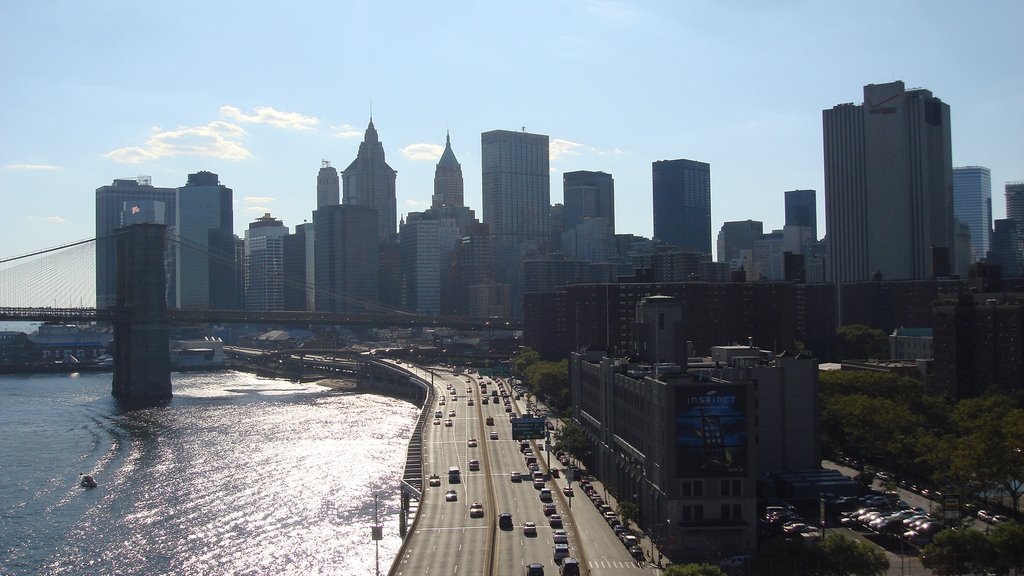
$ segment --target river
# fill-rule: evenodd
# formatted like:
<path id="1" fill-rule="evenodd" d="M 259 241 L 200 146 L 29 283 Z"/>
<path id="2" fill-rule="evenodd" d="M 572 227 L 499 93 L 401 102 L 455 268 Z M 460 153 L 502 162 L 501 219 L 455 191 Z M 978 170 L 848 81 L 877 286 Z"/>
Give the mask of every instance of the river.
<path id="1" fill-rule="evenodd" d="M 162 407 L 122 412 L 110 395 L 110 374 L 0 376 L 0 574 L 197 574 L 375 574 L 376 548 L 370 537 L 376 496 L 385 538 L 379 542 L 380 568 L 385 574 L 401 543 L 398 533 L 399 481 L 418 408 L 407 402 L 369 394 L 336 392 L 316 385 L 258 378 L 247 373 L 226 372 L 173 374 L 174 401 Z M 79 473 L 92 473 L 99 485 L 91 490 L 78 487 Z"/>

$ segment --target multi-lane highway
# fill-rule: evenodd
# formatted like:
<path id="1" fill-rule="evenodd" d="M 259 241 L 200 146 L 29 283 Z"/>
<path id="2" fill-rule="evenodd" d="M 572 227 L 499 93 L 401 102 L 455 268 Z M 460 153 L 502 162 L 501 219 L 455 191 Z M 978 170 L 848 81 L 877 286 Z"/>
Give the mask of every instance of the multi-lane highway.
<path id="1" fill-rule="evenodd" d="M 543 483 L 533 484 L 521 442 L 513 440 L 509 414 L 522 415 L 526 403 L 517 399 L 504 382 L 471 374 L 458 375 L 435 370 L 435 419 L 431 419 L 423 436 L 424 474 L 434 480 L 425 482 L 417 520 L 392 567 L 391 574 L 404 576 L 455 575 L 463 574 L 497 576 L 526 574 L 530 563 L 544 564 L 546 575 L 559 574 L 555 558 L 556 529 L 541 497 L 541 486 L 550 490 L 554 513 L 561 517 L 569 556 L 580 560 L 580 573 L 598 576 L 626 574 L 649 574 L 660 572 L 635 562 L 587 497 L 574 498 L 571 509 L 564 493 L 565 478 L 552 478 L 546 465 L 547 455 L 535 441 L 528 443 L 543 476 Z M 459 468 L 459 482 L 449 478 L 449 468 Z M 470 514 L 474 504 L 481 504 L 483 513 Z M 505 526 L 499 526 L 502 513 L 511 515 Z M 523 530 L 527 521 L 535 524 L 535 531 Z M 521 479 L 514 482 L 512 472 L 518 472 Z M 577 485 L 576 496 L 583 496 Z"/>

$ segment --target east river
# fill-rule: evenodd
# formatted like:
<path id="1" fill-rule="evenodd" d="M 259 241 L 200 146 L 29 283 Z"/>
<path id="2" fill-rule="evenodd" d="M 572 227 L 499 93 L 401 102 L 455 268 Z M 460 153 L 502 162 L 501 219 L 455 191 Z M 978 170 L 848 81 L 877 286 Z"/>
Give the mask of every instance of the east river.
<path id="1" fill-rule="evenodd" d="M 1 376 L 0 385 L 0 574 L 108 574 L 131 575 L 166 574 L 375 574 L 376 547 L 370 536 L 376 498 L 385 538 L 379 542 L 380 571 L 385 574 L 401 543 L 398 533 L 399 481 L 418 408 L 407 402 L 376 395 L 338 392 L 315 385 L 263 379 L 237 372 L 173 374 L 173 402 L 163 407 L 122 412 L 110 395 L 111 374 Z M 79 487 L 79 473 L 92 473 L 99 484 L 94 490 Z"/>

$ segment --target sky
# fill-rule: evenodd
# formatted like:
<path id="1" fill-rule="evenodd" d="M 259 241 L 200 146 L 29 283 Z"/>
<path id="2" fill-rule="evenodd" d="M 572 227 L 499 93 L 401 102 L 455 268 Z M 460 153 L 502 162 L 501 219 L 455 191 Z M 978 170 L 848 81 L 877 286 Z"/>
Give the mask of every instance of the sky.
<path id="1" fill-rule="evenodd" d="M 863 85 L 896 81 L 930 90 L 951 107 L 953 166 L 978 165 L 992 169 L 993 218 L 1005 218 L 1004 182 L 1024 180 L 1024 65 L 1019 39 L 1024 1 L 866 0 L 857 3 L 810 0 L 655 1 L 553 0 L 426 2 L 345 1 L 291 2 L 0 0 L 0 196 L 4 221 L 0 229 L 0 259 L 95 236 L 94 190 L 119 178 L 151 175 L 154 186 L 181 187 L 191 172 L 211 170 L 233 191 L 236 235 L 267 211 L 290 227 L 312 219 L 317 173 L 323 159 L 342 171 L 355 157 L 371 114 L 391 167 L 396 169 L 399 215 L 429 208 L 434 169 L 448 133 L 464 174 L 466 202 L 481 219 L 480 133 L 498 128 L 548 134 L 551 145 L 551 203 L 561 202 L 563 172 L 597 169 L 614 175 L 617 232 L 652 236 L 651 162 L 683 158 L 711 163 L 713 235 L 725 221 L 760 219 L 768 231 L 784 225 L 784 190 L 817 189 L 819 234 L 825 233 L 821 111 L 840 103 L 862 103 Z"/>

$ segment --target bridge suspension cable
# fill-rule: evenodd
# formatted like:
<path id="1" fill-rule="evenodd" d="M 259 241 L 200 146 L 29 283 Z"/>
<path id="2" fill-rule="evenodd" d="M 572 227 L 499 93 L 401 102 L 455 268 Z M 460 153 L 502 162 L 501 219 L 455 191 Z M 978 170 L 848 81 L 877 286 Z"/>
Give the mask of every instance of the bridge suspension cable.
<path id="1" fill-rule="evenodd" d="M 95 285 L 95 237 L 30 253 L 0 259 L 0 307 L 17 307 L 90 308 L 95 307 L 96 294 Z"/>

